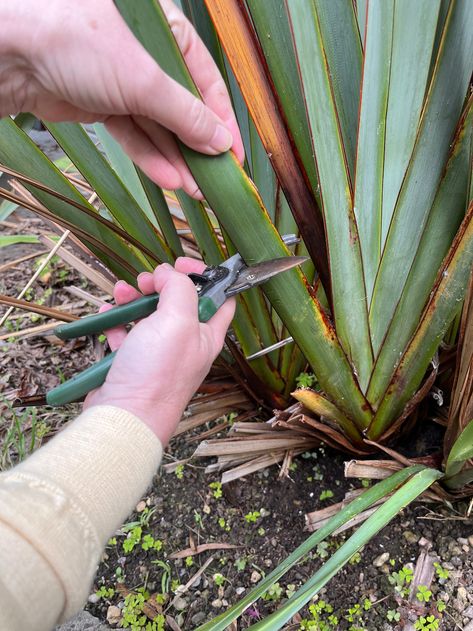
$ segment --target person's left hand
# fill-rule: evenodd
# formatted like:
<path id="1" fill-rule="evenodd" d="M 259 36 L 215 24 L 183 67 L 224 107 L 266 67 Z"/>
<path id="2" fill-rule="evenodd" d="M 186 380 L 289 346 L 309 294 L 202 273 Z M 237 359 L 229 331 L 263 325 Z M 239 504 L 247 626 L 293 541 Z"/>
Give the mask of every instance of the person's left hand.
<path id="1" fill-rule="evenodd" d="M 203 197 L 179 149 L 175 136 L 188 146 L 200 152 L 215 155 L 232 148 L 239 161 L 243 161 L 244 150 L 238 126 L 224 81 L 214 61 L 193 26 L 171 0 L 159 0 L 202 99 L 197 98 L 165 72 L 138 41 L 122 18 L 112 0 L 81 0 L 77 3 L 66 0 L 16 0 L 12 2 L 0 2 L 0 115 L 15 114 L 20 111 L 29 111 L 47 121 L 103 122 L 133 161 L 159 186 L 169 189 L 183 188 L 192 197 Z"/>
<path id="2" fill-rule="evenodd" d="M 145 423 L 158 437 L 164 446 L 169 441 L 189 400 L 202 382 L 223 345 L 226 332 L 235 311 L 235 299 L 229 299 L 207 323 L 200 323 L 198 317 L 198 298 L 195 286 L 186 274 L 193 272 L 201 273 L 205 267 L 204 263 L 188 258 L 178 258 L 175 269 L 167 264 L 160 265 L 153 273 L 142 273 L 138 278 L 138 285 L 143 294 L 160 292 L 160 298 L 156 312 L 136 324 L 128 334 L 123 326 L 107 331 L 107 336 L 111 349 L 118 351 L 104 384 L 87 397 L 84 406 L 101 405 L 111 405 L 131 412 Z M 123 281 L 118 281 L 113 294 L 117 304 L 124 304 L 140 297 L 141 293 Z M 106 306 L 102 311 L 114 307 Z"/>

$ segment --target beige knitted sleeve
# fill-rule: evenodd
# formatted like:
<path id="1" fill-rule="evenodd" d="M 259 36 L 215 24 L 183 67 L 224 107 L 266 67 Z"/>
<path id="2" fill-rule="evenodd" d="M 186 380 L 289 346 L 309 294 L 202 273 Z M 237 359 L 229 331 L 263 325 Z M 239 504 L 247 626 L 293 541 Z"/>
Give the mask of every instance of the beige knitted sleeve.
<path id="1" fill-rule="evenodd" d="M 147 426 L 130 413 L 113 407 L 97 406 L 87 410 L 48 443 L 19 465 L 0 476 L 0 630 L 10 631 L 49 630 L 56 624 L 67 619 L 84 605 L 101 554 L 108 538 L 121 525 L 148 487 L 161 459 L 162 449 L 160 442 Z"/>

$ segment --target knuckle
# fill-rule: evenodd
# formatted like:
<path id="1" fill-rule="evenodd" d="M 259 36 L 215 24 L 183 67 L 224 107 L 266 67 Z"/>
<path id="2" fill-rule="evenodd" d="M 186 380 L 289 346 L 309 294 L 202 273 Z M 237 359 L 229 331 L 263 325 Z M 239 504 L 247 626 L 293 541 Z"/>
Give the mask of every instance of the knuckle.
<path id="1" fill-rule="evenodd" d="M 201 100 L 195 98 L 192 103 L 189 112 L 189 128 L 188 133 L 197 140 L 205 139 L 208 129 L 208 123 L 207 108 Z"/>

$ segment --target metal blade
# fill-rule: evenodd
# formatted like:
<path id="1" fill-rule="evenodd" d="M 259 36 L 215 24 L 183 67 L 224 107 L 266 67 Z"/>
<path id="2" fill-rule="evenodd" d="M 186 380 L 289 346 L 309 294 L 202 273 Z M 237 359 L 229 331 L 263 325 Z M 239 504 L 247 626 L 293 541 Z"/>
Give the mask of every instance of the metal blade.
<path id="1" fill-rule="evenodd" d="M 225 292 L 228 298 L 229 297 L 245 290 L 263 283 L 278 274 L 293 268 L 307 261 L 309 257 L 301 256 L 289 256 L 262 262 L 249 267 L 243 267 L 234 283 Z"/>

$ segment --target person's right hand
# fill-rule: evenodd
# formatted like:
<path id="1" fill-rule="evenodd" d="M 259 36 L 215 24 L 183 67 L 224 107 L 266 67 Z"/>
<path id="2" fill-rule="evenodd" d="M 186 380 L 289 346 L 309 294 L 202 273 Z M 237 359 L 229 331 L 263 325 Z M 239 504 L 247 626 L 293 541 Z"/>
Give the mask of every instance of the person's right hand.
<path id="1" fill-rule="evenodd" d="M 198 99 L 165 73 L 136 39 L 120 15 L 112 0 L 82 0 L 76 3 L 65 0 L 15 0 L 15 2 L 0 2 L 0 116 L 28 111 L 47 121 L 103 122 L 133 161 L 154 181 L 163 188 L 172 189 L 182 188 L 197 199 L 202 196 L 179 150 L 173 134 L 177 135 L 189 147 L 206 154 L 217 154 L 232 148 L 241 163 L 244 153 L 239 130 L 225 84 L 211 56 L 191 24 L 171 0 L 159 0 L 203 100 Z"/>
<path id="2" fill-rule="evenodd" d="M 176 262 L 176 270 L 167 264 L 160 265 L 153 274 L 145 272 L 138 277 L 138 284 L 143 294 L 159 292 L 160 298 L 156 312 L 136 324 L 128 334 L 123 326 L 106 332 L 111 349 L 118 351 L 104 384 L 87 397 L 84 406 L 101 405 L 111 405 L 129 411 L 146 423 L 165 446 L 174 432 L 188 402 L 207 374 L 213 362 L 223 346 L 225 335 L 234 313 L 235 299 L 229 299 L 206 324 L 198 321 L 198 299 L 195 286 L 185 274 L 202 272 L 206 264 L 189 258 L 179 258 Z M 124 304 L 142 296 L 137 290 L 123 281 L 116 283 L 114 294 L 117 304 Z"/>

